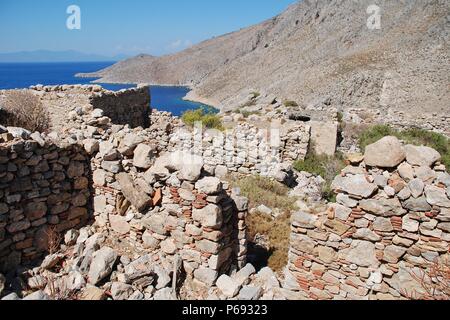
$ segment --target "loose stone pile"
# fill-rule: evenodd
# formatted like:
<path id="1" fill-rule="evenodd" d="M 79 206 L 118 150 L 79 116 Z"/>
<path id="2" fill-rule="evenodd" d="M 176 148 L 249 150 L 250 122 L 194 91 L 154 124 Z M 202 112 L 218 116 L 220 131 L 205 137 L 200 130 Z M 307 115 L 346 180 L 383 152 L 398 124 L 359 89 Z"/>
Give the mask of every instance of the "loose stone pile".
<path id="1" fill-rule="evenodd" d="M 332 187 L 338 194 L 336 204 L 331 204 L 326 212 L 316 213 L 303 210 L 293 214 L 289 263 L 284 286 L 303 295 L 307 298 L 318 299 L 391 299 L 417 297 L 426 293 L 424 289 L 416 278 L 428 270 L 433 263 L 448 261 L 450 238 L 450 175 L 445 172 L 445 166 L 439 164 L 440 154 L 428 147 L 404 146 L 394 137 L 387 137 L 372 145 L 367 147 L 364 157 L 354 157 L 355 162 L 343 170 L 341 175 L 334 180 Z"/>

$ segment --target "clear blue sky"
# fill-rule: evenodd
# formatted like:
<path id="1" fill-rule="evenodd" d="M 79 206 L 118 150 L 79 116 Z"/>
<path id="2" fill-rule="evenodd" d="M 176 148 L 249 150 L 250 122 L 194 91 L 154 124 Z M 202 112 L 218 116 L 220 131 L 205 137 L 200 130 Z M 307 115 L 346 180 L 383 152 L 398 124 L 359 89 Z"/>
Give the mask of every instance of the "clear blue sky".
<path id="1" fill-rule="evenodd" d="M 0 52 L 24 51 L 41 49 L 50 50 L 74 50 L 111 56 L 118 54 L 134 55 L 140 53 L 146 53 L 157 55 L 178 51 L 189 45 L 263 21 L 280 13 L 297 0 L 38 0 L 0 0 Z M 66 21 L 69 16 L 66 12 L 68 5 L 78 5 L 81 9 L 81 30 L 67 30 Z"/>

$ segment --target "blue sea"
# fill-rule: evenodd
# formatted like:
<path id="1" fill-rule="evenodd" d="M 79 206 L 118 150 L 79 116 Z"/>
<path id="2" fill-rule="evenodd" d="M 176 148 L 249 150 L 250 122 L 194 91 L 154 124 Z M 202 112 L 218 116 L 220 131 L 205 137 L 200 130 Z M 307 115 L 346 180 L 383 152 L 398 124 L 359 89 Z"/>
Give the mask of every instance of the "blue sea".
<path id="1" fill-rule="evenodd" d="M 88 84 L 96 78 L 76 78 L 74 74 L 93 72 L 110 66 L 115 62 L 74 62 L 72 63 L 0 63 L 0 89 L 6 89 L 27 88 L 32 85 L 40 84 L 45 85 L 78 84 Z M 218 111 L 203 104 L 181 100 L 190 90 L 185 87 L 174 87 L 152 86 L 150 89 L 152 98 L 151 107 L 159 110 L 172 112 L 174 116 L 179 116 L 187 110 L 192 110 L 202 108 L 211 111 Z M 120 84 L 99 84 L 106 89 L 115 91 L 127 88 L 134 87 L 134 85 Z"/>

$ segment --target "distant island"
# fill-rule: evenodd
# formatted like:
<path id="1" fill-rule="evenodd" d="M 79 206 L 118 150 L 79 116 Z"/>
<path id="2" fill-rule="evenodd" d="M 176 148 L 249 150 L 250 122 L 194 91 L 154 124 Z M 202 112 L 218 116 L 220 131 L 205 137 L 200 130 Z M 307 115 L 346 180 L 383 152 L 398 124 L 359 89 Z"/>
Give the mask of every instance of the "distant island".
<path id="1" fill-rule="evenodd" d="M 77 51 L 73 50 L 61 51 L 39 50 L 33 51 L 25 51 L 5 53 L 0 53 L 0 63 L 9 63 L 52 62 L 86 62 L 109 61 L 118 61 L 123 60 L 129 57 L 125 55 L 107 56 L 94 54 L 90 54 Z"/>

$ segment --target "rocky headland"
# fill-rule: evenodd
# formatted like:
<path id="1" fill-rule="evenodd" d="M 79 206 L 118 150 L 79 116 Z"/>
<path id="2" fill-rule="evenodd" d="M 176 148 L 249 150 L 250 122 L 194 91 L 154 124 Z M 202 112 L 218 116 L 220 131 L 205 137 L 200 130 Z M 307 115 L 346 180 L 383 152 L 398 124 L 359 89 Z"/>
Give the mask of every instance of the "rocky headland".
<path id="1" fill-rule="evenodd" d="M 407 1 L 377 1 L 382 24 L 379 29 L 369 28 L 368 23 L 371 14 L 366 12 L 373 1 L 329 1 L 315 0 L 298 2 L 279 15 L 260 24 L 205 41 L 181 52 L 161 57 L 142 55 L 118 63 L 104 70 L 82 76 L 99 77 L 101 82 L 113 82 L 184 85 L 191 87 L 193 92 L 187 96 L 194 100 L 205 101 L 223 110 L 235 110 L 242 106 L 238 97 L 246 94 L 249 87 L 257 92 L 273 94 L 282 101 L 289 100 L 296 101 L 299 106 L 317 108 L 324 101 L 328 101 L 327 105 L 343 112 L 351 108 L 363 109 L 372 112 L 387 110 L 404 113 L 405 117 L 414 118 L 434 114 L 440 117 L 448 114 L 449 86 L 448 13 L 450 9 L 448 1 L 423 0 Z"/>

